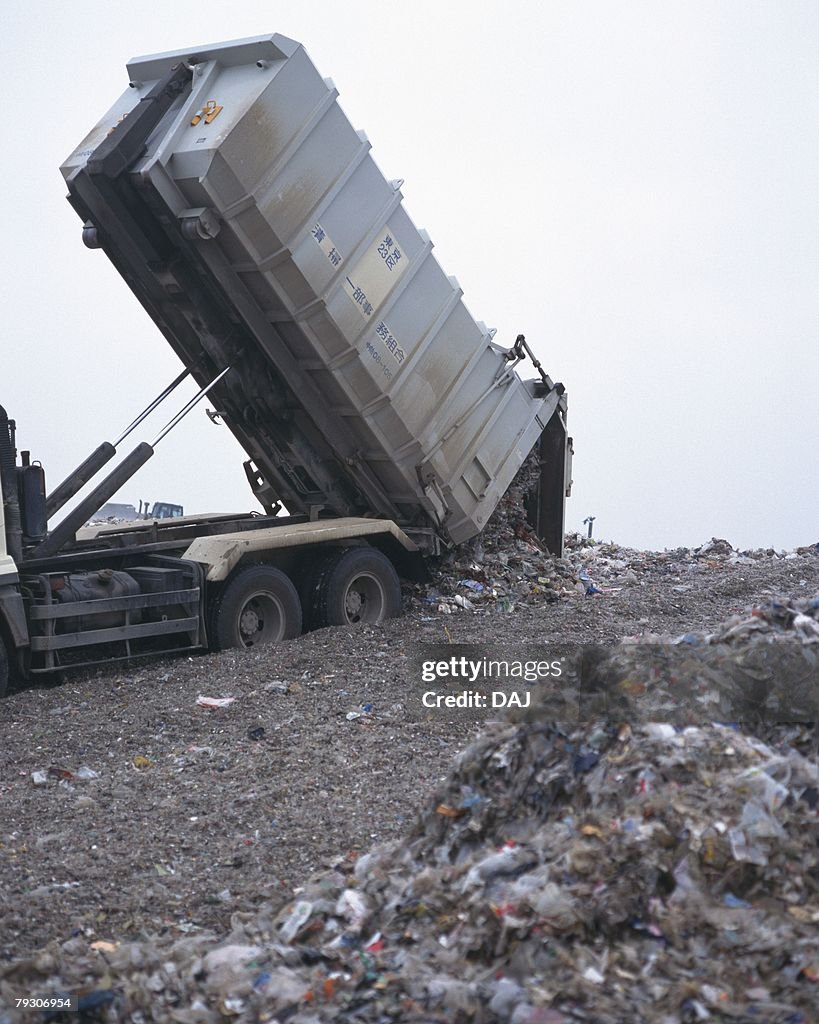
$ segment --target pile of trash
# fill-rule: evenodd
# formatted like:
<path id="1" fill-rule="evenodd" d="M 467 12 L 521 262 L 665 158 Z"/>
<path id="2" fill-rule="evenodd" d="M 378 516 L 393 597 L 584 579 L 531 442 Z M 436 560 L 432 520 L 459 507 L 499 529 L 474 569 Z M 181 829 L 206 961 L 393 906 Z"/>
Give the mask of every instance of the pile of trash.
<path id="1" fill-rule="evenodd" d="M 562 600 L 619 593 L 623 590 L 655 581 L 667 584 L 671 593 L 686 593 L 695 578 L 720 570 L 728 571 L 760 563 L 764 559 L 787 562 L 806 556 L 819 556 L 815 545 L 792 552 L 776 552 L 771 549 L 739 552 L 726 541 L 716 539 L 698 548 L 681 548 L 660 552 L 638 551 L 609 542 L 602 543 L 574 534 L 567 535 L 565 557 L 555 557 L 545 550 L 530 527 L 504 510 L 501 528 L 487 531 L 447 555 L 433 571 L 431 584 L 408 586 L 409 606 L 435 610 L 439 613 L 490 611 L 511 612 L 521 605 L 553 604 Z"/>
<path id="2" fill-rule="evenodd" d="M 794 561 L 801 556 L 819 556 L 819 544 L 802 547 L 792 552 L 768 549 L 737 550 L 724 538 L 714 538 L 698 547 L 652 552 L 637 550 L 574 533 L 566 534 L 564 556 L 558 558 L 545 548 L 527 520 L 526 498 L 537 482 L 539 467 L 536 450 L 528 457 L 479 536 L 451 550 L 432 571 L 429 585 L 410 584 L 405 587 L 406 607 L 445 614 L 464 612 L 512 612 L 522 606 L 555 604 L 561 600 L 612 594 L 648 582 L 667 581 L 674 591 L 685 592 L 692 578 L 710 572 L 755 565 L 765 560 Z"/>
<path id="3" fill-rule="evenodd" d="M 780 643 L 794 638 L 803 644 L 819 644 L 819 594 L 809 598 L 799 598 L 786 601 L 773 601 L 763 606 L 752 608 L 748 614 L 740 614 L 730 617 L 713 634 L 685 634 L 678 642 L 720 644 L 726 643 L 736 645 L 753 637 L 769 643 Z"/>
<path id="4" fill-rule="evenodd" d="M 536 538 L 525 539 L 521 535 L 502 549 L 492 551 L 480 539 L 460 549 L 456 556 L 448 558 L 434 575 L 432 584 L 424 588 L 414 585 L 412 597 L 423 606 L 444 614 L 462 611 L 472 612 L 482 610 L 513 612 L 520 604 L 554 603 L 574 592 L 579 581 L 574 567 L 568 559 L 552 557 L 538 545 Z"/>
<path id="5" fill-rule="evenodd" d="M 678 726 L 662 720 L 588 721 L 568 730 L 534 708 L 518 724 L 494 723 L 458 759 L 454 770 L 424 807 L 407 839 L 339 862 L 280 902 L 264 902 L 254 914 L 234 914 L 230 935 L 173 933 L 126 943 L 76 937 L 0 969 L 0 1023 L 29 1019 L 14 1008 L 20 993 L 46 998 L 69 993 L 104 1020 L 190 1024 L 257 1021 L 315 1024 L 322 1021 L 495 1022 L 542 1024 L 630 1022 L 751 1021 L 761 1024 L 809 1024 L 819 998 L 819 765 L 782 739 L 768 745 L 735 725 Z"/>
<path id="6" fill-rule="evenodd" d="M 432 572 L 432 584 L 426 587 L 413 586 L 409 592 L 410 604 L 430 607 L 443 614 L 484 609 L 512 612 L 521 603 L 553 603 L 575 586 L 575 567 L 567 558 L 554 558 L 544 547 L 527 520 L 525 505 L 527 495 L 536 485 L 539 469 L 536 450 L 525 461 L 480 534 L 447 554 Z"/>
<path id="7" fill-rule="evenodd" d="M 713 632 L 692 631 L 673 637 L 648 633 L 624 639 L 620 645 L 595 649 L 595 660 L 588 649 L 584 657 L 591 667 L 580 681 L 581 715 L 584 706 L 611 714 L 667 717 L 679 725 L 698 724 L 712 720 L 749 723 L 758 737 L 786 723 L 808 725 L 813 749 L 818 746 L 812 723 L 819 722 L 819 594 L 812 597 L 769 601 L 731 616 Z M 599 675 L 605 675 L 605 699 L 602 704 L 594 699 L 600 695 Z"/>

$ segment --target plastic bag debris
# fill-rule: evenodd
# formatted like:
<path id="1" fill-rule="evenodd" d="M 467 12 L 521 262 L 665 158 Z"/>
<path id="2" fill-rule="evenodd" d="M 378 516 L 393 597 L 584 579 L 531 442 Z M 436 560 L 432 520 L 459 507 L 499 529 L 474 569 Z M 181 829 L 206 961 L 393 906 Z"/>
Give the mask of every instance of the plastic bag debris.
<path id="1" fill-rule="evenodd" d="M 354 934 L 359 933 L 363 927 L 368 915 L 368 910 L 366 900 L 360 892 L 354 889 L 345 889 L 339 897 L 335 909 L 335 914 L 343 918 L 347 922 L 348 930 Z"/>
<path id="2" fill-rule="evenodd" d="M 214 948 L 203 957 L 202 967 L 208 973 L 212 973 L 218 970 L 229 970 L 244 969 L 255 962 L 256 958 L 261 955 L 262 949 L 257 946 L 234 944 Z"/>
<path id="3" fill-rule="evenodd" d="M 281 939 L 286 943 L 292 942 L 310 918 L 312 911 L 312 902 L 302 900 L 297 902 L 290 913 L 281 925 L 280 930 Z"/>
<path id="4" fill-rule="evenodd" d="M 485 589 L 484 584 L 479 581 L 472 579 L 464 579 L 460 581 L 460 585 L 476 593 L 481 593 Z"/>

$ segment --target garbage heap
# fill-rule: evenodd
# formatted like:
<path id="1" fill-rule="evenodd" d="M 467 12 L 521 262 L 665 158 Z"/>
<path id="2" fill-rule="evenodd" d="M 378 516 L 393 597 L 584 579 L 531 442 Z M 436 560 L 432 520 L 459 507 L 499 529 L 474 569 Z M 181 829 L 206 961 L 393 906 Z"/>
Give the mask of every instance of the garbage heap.
<path id="1" fill-rule="evenodd" d="M 775 643 L 793 639 L 805 645 L 819 644 L 819 594 L 809 597 L 772 601 L 763 606 L 755 607 L 746 613 L 732 616 L 722 623 L 713 634 L 693 633 L 678 638 L 678 642 L 720 644 L 729 644 L 735 647 L 750 639 L 760 640 L 766 643 Z"/>
<path id="2" fill-rule="evenodd" d="M 518 604 L 554 603 L 576 585 L 576 568 L 570 558 L 554 558 L 542 544 L 527 520 L 525 505 L 527 495 L 536 484 L 540 468 L 536 450 L 525 461 L 480 534 L 449 552 L 431 572 L 432 580 L 428 587 L 413 585 L 405 590 L 410 607 L 421 606 L 446 614 L 461 611 L 487 610 L 512 612 Z"/>
<path id="3" fill-rule="evenodd" d="M 436 566 L 431 564 L 431 582 L 429 586 L 411 585 L 404 588 L 408 607 L 423 607 L 447 614 L 460 611 L 473 611 L 478 608 L 512 612 L 517 604 L 558 600 L 562 584 L 574 586 L 574 566 L 566 559 L 554 559 L 541 543 L 527 520 L 525 504 L 528 493 L 535 487 L 539 473 L 538 453 L 535 449 L 524 462 L 484 528 L 478 536 L 447 553 Z"/>
<path id="4" fill-rule="evenodd" d="M 131 942 L 94 942 L 78 937 L 0 969 L 0 1023 L 32 1019 L 13 1008 L 15 995 L 71 993 L 101 1020 L 195 1024 L 260 1021 L 318 1024 L 323 1021 L 566 1024 L 570 1022 L 680 1024 L 695 1021 L 807 1024 L 816 1020 L 819 982 L 819 763 L 792 744 L 793 725 L 772 725 L 767 743 L 735 724 L 675 724 L 660 717 L 668 695 L 650 660 L 657 646 L 635 646 L 591 659 L 585 681 L 593 692 L 617 691 L 619 716 L 577 719 L 573 727 L 559 726 L 542 707 L 531 708 L 519 722 L 493 723 L 458 759 L 451 774 L 423 807 L 410 836 L 318 875 L 284 902 L 263 904 L 253 915 L 234 915 L 230 936 L 170 934 Z M 810 663 L 818 648 L 793 634 L 784 643 Z M 627 688 L 615 659 L 630 657 Z"/>
<path id="5" fill-rule="evenodd" d="M 743 722 L 756 737 L 788 742 L 815 755 L 819 744 L 815 723 L 819 721 L 819 594 L 813 597 L 775 600 L 731 616 L 712 633 L 688 632 L 674 638 L 647 633 L 608 648 L 587 648 L 584 657 L 589 666 L 585 679 L 580 681 L 579 712 L 592 710 L 620 717 L 640 716 L 644 718 L 650 706 L 652 714 L 681 726 L 712 721 Z"/>
<path id="6" fill-rule="evenodd" d="M 566 535 L 564 557 L 556 557 L 545 548 L 528 522 L 525 504 L 528 493 L 536 483 L 539 467 L 536 450 L 527 458 L 480 535 L 448 552 L 432 569 L 429 585 L 409 584 L 404 586 L 406 608 L 446 614 L 466 612 L 512 612 L 520 606 L 550 604 L 566 599 L 612 593 L 647 582 L 663 582 L 673 591 L 685 592 L 694 576 L 770 560 L 784 561 L 802 556 L 819 556 L 819 543 L 788 552 L 769 549 L 737 550 L 725 539 L 715 538 L 695 548 L 682 547 L 660 552 L 636 550 L 609 542 L 603 543 L 573 532 Z"/>
<path id="7" fill-rule="evenodd" d="M 514 501 L 507 497 L 485 530 L 476 538 L 450 552 L 432 568 L 430 585 L 410 584 L 404 589 L 409 607 L 446 614 L 462 612 L 513 612 L 518 606 L 550 604 L 579 597 L 612 594 L 646 583 L 661 583 L 672 594 L 689 592 L 696 577 L 723 573 L 765 561 L 784 562 L 804 556 L 819 557 L 819 548 L 815 545 L 781 553 L 769 548 L 738 552 L 728 541 L 715 539 L 697 548 L 678 548 L 662 552 L 640 551 L 609 542 L 599 542 L 574 534 L 567 534 L 565 556 L 559 559 L 546 551 L 521 514 L 514 514 Z"/>

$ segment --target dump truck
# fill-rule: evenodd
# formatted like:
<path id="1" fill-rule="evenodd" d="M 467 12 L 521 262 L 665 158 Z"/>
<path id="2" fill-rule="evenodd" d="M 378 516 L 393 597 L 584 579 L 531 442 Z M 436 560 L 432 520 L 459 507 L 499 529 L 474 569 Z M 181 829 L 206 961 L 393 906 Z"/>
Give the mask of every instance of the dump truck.
<path id="1" fill-rule="evenodd" d="M 183 364 L 178 376 L 113 442 L 105 441 L 56 487 L 48 490 L 42 463 L 17 446 L 17 423 L 0 407 L 0 690 L 11 669 L 24 677 L 145 654 L 255 646 L 296 636 L 305 628 L 385 619 L 400 612 L 400 577 L 422 577 L 426 560 L 479 534 L 529 452 L 538 447 L 540 474 L 529 503 L 533 525 L 550 551 L 561 553 L 571 454 L 565 389 L 546 374 L 522 334 L 505 347 L 467 311 L 458 282 L 441 271 L 428 235 L 415 227 L 404 208 L 400 181 L 386 180 L 371 156 L 367 136 L 353 128 L 340 107 L 332 80 L 321 78 L 301 44 L 278 34 L 132 59 L 124 93 L 60 167 L 87 246 L 110 260 Z M 81 528 L 145 464 L 168 431 L 206 394 L 214 408 L 207 413 L 232 431 L 247 455 L 244 472 L 263 514 L 159 517 L 89 530 Z M 127 437 L 188 377 L 199 391 L 150 443 L 142 441 L 101 477 Z M 531 360 L 532 380 L 518 373 Z"/>

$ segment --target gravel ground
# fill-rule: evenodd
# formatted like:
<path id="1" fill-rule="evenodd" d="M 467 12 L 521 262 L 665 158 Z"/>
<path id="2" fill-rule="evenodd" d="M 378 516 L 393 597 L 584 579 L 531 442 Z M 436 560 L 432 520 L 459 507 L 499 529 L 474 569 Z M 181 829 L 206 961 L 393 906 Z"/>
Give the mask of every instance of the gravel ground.
<path id="1" fill-rule="evenodd" d="M 69 676 L 59 685 L 13 691 L 0 705 L 0 959 L 7 962 L 70 936 L 117 941 L 211 929 L 226 934 L 236 912 L 250 912 L 263 900 L 283 902 L 315 870 L 353 860 L 374 844 L 404 835 L 422 803 L 448 773 L 453 758 L 480 729 L 464 718 L 419 713 L 412 661 L 422 643 L 501 643 L 514 646 L 547 642 L 611 643 L 638 635 L 674 636 L 692 630 L 712 630 L 731 615 L 776 597 L 804 598 L 819 592 L 819 556 L 813 547 L 785 558 L 771 553 L 738 560 L 685 552 L 654 554 L 609 548 L 578 549 L 566 562 L 575 568 L 606 556 L 630 582 L 589 596 L 563 579 L 559 601 L 519 603 L 507 614 L 490 607 L 441 615 L 417 587 L 407 589 L 405 616 L 381 626 L 321 630 L 268 650 L 156 661 Z M 199 695 L 236 698 L 228 707 L 210 709 L 197 705 Z M 434 582 L 458 580 L 451 568 Z M 35 772 L 47 773 L 40 785 L 32 779 Z"/>

